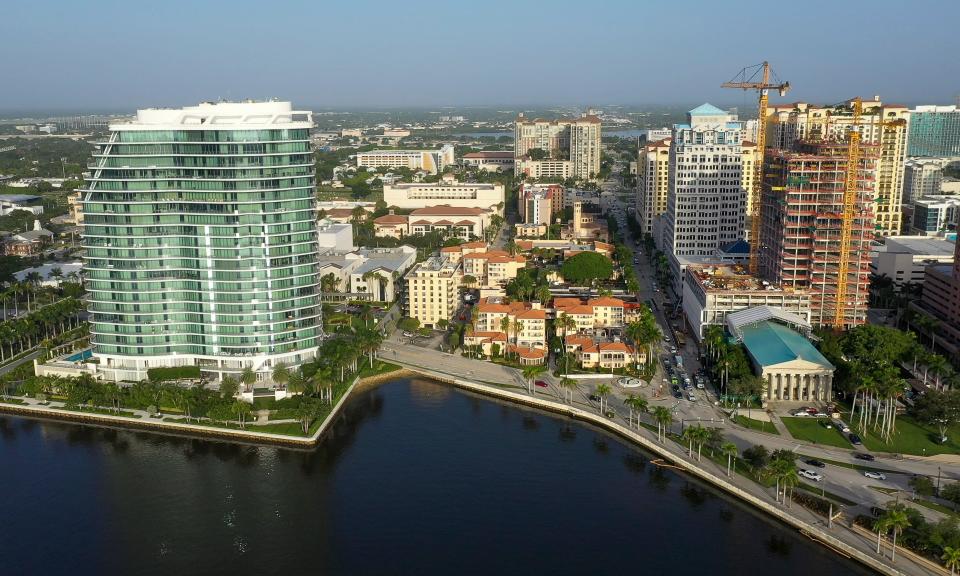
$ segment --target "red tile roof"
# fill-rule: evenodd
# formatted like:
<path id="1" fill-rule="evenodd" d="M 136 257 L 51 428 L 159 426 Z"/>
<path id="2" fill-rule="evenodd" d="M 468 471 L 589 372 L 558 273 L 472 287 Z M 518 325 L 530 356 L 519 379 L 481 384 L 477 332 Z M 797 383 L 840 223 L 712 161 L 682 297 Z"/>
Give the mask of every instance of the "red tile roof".
<path id="1" fill-rule="evenodd" d="M 546 320 L 546 311 L 541 309 L 535 309 L 533 310 L 528 310 L 520 313 L 516 315 L 516 319 L 525 320 L 527 319 L 532 320 Z"/>
<path id="2" fill-rule="evenodd" d="M 403 215 L 385 215 L 374 219 L 374 223 L 380 225 L 391 225 L 406 224 L 408 221 L 408 217 Z"/>
<path id="3" fill-rule="evenodd" d="M 545 353 L 543 349 L 520 347 L 514 345 L 508 346 L 508 351 L 516 354 L 522 358 L 531 359 L 545 359 Z"/>
<path id="4" fill-rule="evenodd" d="M 593 306 L 614 307 L 623 307 L 624 303 L 622 300 L 616 298 L 610 297 L 600 297 L 588 301 L 588 304 Z"/>

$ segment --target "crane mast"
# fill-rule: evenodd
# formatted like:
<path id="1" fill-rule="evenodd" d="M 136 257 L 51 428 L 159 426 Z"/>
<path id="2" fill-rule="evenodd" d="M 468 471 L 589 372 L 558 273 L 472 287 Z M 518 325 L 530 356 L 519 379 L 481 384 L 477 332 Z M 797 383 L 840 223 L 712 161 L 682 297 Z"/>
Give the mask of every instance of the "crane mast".
<path id="1" fill-rule="evenodd" d="M 762 195 L 762 188 L 764 177 L 764 157 L 766 142 L 766 135 L 767 113 L 769 96 L 768 91 L 775 88 L 782 97 L 790 88 L 789 82 L 771 83 L 771 68 L 765 60 L 762 64 L 745 68 L 732 80 L 721 85 L 724 88 L 736 88 L 744 90 L 755 90 L 759 92 L 758 107 L 758 117 L 756 143 L 759 157 L 754 166 L 754 176 L 749 196 L 749 204 L 751 208 L 750 233 L 750 250 L 749 271 L 751 275 L 757 276 L 759 271 L 760 234 Z"/>
<path id="2" fill-rule="evenodd" d="M 849 268 L 850 262 L 850 246 L 858 196 L 857 178 L 859 170 L 861 135 L 859 131 L 862 112 L 862 102 L 861 98 L 855 98 L 852 103 L 853 115 L 851 127 L 848 134 L 847 170 L 845 176 L 841 230 L 836 299 L 835 306 L 834 327 L 840 330 L 844 327 Z"/>

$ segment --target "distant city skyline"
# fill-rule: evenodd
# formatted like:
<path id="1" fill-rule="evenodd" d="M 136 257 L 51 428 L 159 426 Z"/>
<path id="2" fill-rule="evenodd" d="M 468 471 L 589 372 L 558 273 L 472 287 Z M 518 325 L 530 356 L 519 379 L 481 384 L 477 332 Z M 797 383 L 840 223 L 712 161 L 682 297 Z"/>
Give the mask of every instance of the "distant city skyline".
<path id="1" fill-rule="evenodd" d="M 584 5 L 568 0 L 541 2 L 488 1 L 480 11 L 465 3 L 439 7 L 436 3 L 360 0 L 348 3 L 280 2 L 269 6 L 249 0 L 197 3 L 176 0 L 146 6 L 107 0 L 83 2 L 14 0 L 4 5 L 5 33 L 0 42 L 5 58 L 5 87 L 0 93 L 0 113 L 130 111 L 137 108 L 181 106 L 207 100 L 281 99 L 314 109 L 437 108 L 448 106 L 652 105 L 685 102 L 751 109 L 753 96 L 719 88 L 742 68 L 767 59 L 794 90 L 780 101 L 838 102 L 857 95 L 907 104 L 955 103 L 960 91 L 960 61 L 955 56 L 960 43 L 952 28 L 960 18 L 960 4 L 922 0 L 910 4 L 881 0 L 868 5 L 817 0 L 786 7 L 734 0 L 719 9 L 709 2 L 650 3 L 615 1 Z"/>

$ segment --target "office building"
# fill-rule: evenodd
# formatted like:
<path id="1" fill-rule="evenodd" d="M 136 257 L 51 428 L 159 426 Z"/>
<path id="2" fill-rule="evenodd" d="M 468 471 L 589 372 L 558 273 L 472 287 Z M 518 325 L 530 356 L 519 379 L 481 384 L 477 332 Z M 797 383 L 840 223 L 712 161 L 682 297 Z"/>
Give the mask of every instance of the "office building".
<path id="1" fill-rule="evenodd" d="M 925 197 L 939 195 L 941 191 L 941 187 L 943 180 L 943 164 L 941 160 L 927 159 L 914 159 L 907 160 L 904 167 L 904 186 L 903 201 L 904 205 L 910 204 Z"/>
<path id="2" fill-rule="evenodd" d="M 944 106 L 926 105 L 917 107 L 909 111 L 909 137 L 908 156 L 915 157 L 934 157 L 941 158 L 960 157 L 960 108 L 955 105 Z"/>
<path id="3" fill-rule="evenodd" d="M 493 210 L 499 214 L 505 199 L 505 190 L 503 184 L 489 183 L 461 183 L 451 178 L 444 178 L 438 183 L 401 183 L 390 185 L 384 185 L 384 201 L 389 206 L 404 209 L 417 209 L 440 205 L 446 205 L 454 207 L 480 208 Z"/>
<path id="4" fill-rule="evenodd" d="M 296 366 L 313 357 L 321 336 L 317 269 L 318 238 L 316 221 L 314 161 L 310 146 L 311 112 L 293 110 L 289 102 L 248 102 L 240 103 L 205 103 L 184 109 L 141 109 L 133 121 L 111 125 L 109 139 L 97 145 L 83 195 L 85 268 L 91 340 L 99 371 L 108 380 L 143 380 L 151 367 L 196 365 L 209 379 L 239 374 L 248 366 L 263 378 L 279 363 Z"/>
<path id="5" fill-rule="evenodd" d="M 650 141 L 640 147 L 637 168 L 637 191 L 635 209 L 635 216 L 644 234 L 654 234 L 654 222 L 666 212 L 668 198 L 671 137 L 662 139 Z"/>
<path id="6" fill-rule="evenodd" d="M 344 252 L 348 252 L 355 249 L 353 241 L 353 228 L 352 224 L 337 223 L 329 219 L 325 218 L 318 221 L 317 225 L 318 239 L 318 246 L 322 249 Z"/>
<path id="7" fill-rule="evenodd" d="M 863 144 L 879 145 L 879 153 L 874 189 L 875 234 L 879 236 L 901 235 L 902 224 L 903 185 L 904 165 L 906 161 L 909 111 L 906 106 L 885 104 L 876 97 L 862 102 L 863 112 L 860 121 L 859 130 Z M 843 141 L 853 122 L 851 100 L 840 106 L 820 106 L 804 103 L 771 106 L 768 121 L 768 147 L 784 150 L 793 150 L 798 143 L 805 141 Z"/>
<path id="8" fill-rule="evenodd" d="M 432 174 L 437 174 L 443 171 L 445 167 L 455 165 L 454 146 L 447 144 L 436 150 L 373 150 L 358 153 L 356 157 L 357 167 L 380 168 L 384 167 L 393 169 L 404 168 L 414 171 L 422 170 Z"/>
<path id="9" fill-rule="evenodd" d="M 911 234 L 916 235 L 936 236 L 949 231 L 957 230 L 958 216 L 960 212 L 960 196 L 934 196 L 915 201 L 911 206 L 912 219 L 910 230 Z"/>
<path id="10" fill-rule="evenodd" d="M 794 314 L 808 322 L 811 318 L 810 297 L 806 290 L 778 285 L 750 276 L 743 266 L 718 265 L 690 265 L 685 268 L 682 301 L 684 314 L 697 341 L 702 341 L 706 333 L 706 328 L 711 325 L 725 325 L 727 315 L 745 309 L 766 306 Z"/>
<path id="11" fill-rule="evenodd" d="M 452 320 L 459 304 L 459 289 L 463 273 L 461 264 L 443 256 L 432 256 L 426 260 L 415 265 L 405 276 L 407 315 L 420 321 L 422 326 L 434 328 L 441 319 L 448 321 Z"/>
<path id="12" fill-rule="evenodd" d="M 432 232 L 437 232 L 448 238 L 459 238 L 466 241 L 483 238 L 495 212 L 490 209 L 459 207 L 444 205 L 438 205 L 414 210 L 408 215 L 396 215 L 392 209 L 389 214 L 374 219 L 374 231 L 376 236 L 388 236 L 398 238 L 418 234 L 423 235 Z"/>
<path id="13" fill-rule="evenodd" d="M 580 180 L 594 180 L 600 172 L 601 146 L 601 121 L 597 116 L 586 115 L 573 119 L 528 119 L 521 113 L 515 122 L 515 172 L 518 176 L 524 174 L 532 178 L 572 178 Z"/>
<path id="14" fill-rule="evenodd" d="M 666 253 L 670 255 L 672 273 L 677 287 L 683 282 L 677 257 L 710 255 L 718 248 L 744 238 L 747 212 L 747 190 L 744 180 L 743 158 L 744 148 L 742 123 L 726 112 L 707 103 L 688 112 L 688 123 L 675 125 L 670 150 L 670 179 L 663 231 Z"/>
<path id="15" fill-rule="evenodd" d="M 811 323 L 815 326 L 833 326 L 838 307 L 843 327 L 852 327 L 865 322 L 868 301 L 870 246 L 874 233 L 874 190 L 880 151 L 877 145 L 862 144 L 856 179 L 856 198 L 848 243 L 842 242 L 845 184 L 848 167 L 846 143 L 814 142 L 796 145 L 797 151 L 767 150 L 763 193 L 763 220 L 761 224 L 760 272 L 763 279 L 787 288 L 809 292 L 811 300 Z M 846 251 L 847 266 L 845 299 L 838 303 L 839 267 Z"/>
<path id="16" fill-rule="evenodd" d="M 943 239 L 923 236 L 886 237 L 884 245 L 877 250 L 871 259 L 870 270 L 871 274 L 890 278 L 898 292 L 907 282 L 916 287 L 924 283 L 926 267 L 936 264 L 953 264 L 955 242 Z"/>

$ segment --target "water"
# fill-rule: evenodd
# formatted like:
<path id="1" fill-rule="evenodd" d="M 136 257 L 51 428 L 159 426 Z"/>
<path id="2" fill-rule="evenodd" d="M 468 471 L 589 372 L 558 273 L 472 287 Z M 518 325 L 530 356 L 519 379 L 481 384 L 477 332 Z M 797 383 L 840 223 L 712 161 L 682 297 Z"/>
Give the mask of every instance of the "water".
<path id="1" fill-rule="evenodd" d="M 64 360 L 71 362 L 79 362 L 88 359 L 92 356 L 92 349 L 87 349 L 69 356 Z"/>
<path id="2" fill-rule="evenodd" d="M 425 575 L 472 574 L 572 575 L 643 574 L 765 574 L 819 576 L 865 573 L 863 569 L 689 478 L 647 463 L 648 456 L 608 436 L 568 420 L 516 408 L 423 380 L 400 380 L 358 395 L 347 404 L 343 419 L 317 450 L 306 452 L 228 444 L 0 417 L 0 510 L 0 574 L 142 575 L 199 574 Z"/>

